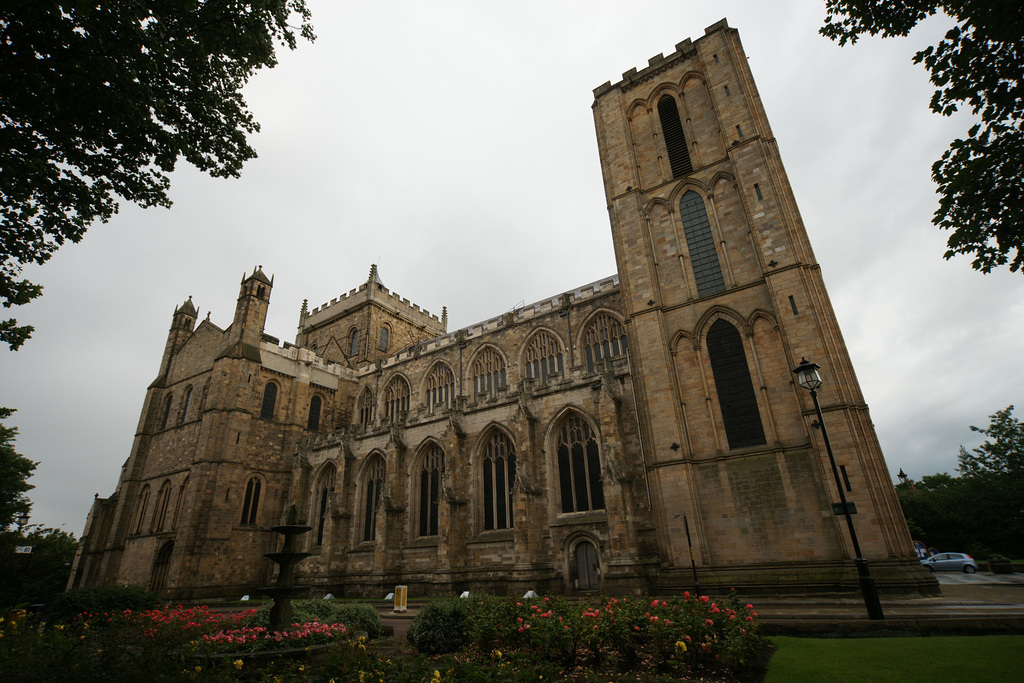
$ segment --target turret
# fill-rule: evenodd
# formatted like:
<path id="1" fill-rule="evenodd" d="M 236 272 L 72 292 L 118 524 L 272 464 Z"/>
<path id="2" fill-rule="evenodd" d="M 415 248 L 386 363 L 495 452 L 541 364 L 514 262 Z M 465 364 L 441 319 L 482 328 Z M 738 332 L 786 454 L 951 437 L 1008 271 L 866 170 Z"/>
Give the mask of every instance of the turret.
<path id="1" fill-rule="evenodd" d="M 245 358 L 259 362 L 261 358 L 259 348 L 264 329 L 273 281 L 265 276 L 261 266 L 257 266 L 251 275 L 244 277 L 240 284 L 240 290 L 233 321 L 228 331 L 229 342 L 218 357 Z"/>
<path id="2" fill-rule="evenodd" d="M 158 377 L 154 384 L 155 385 L 164 379 L 169 368 L 171 359 L 181 348 L 193 332 L 197 316 L 197 311 L 192 302 L 192 297 L 191 296 L 180 306 L 176 307 L 172 316 L 172 323 L 168 335 Z"/>

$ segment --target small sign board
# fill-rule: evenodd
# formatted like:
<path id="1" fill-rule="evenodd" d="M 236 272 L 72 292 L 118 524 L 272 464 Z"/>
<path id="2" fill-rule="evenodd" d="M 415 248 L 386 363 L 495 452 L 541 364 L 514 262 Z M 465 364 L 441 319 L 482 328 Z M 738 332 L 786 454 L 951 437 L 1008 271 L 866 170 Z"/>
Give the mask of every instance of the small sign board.
<path id="1" fill-rule="evenodd" d="M 396 586 L 394 596 L 394 605 L 393 612 L 403 612 L 407 611 L 407 586 L 401 585 L 400 586 Z"/>
<path id="2" fill-rule="evenodd" d="M 34 546 L 29 545 L 27 546 L 15 546 L 15 554 L 32 554 Z"/>
<path id="3" fill-rule="evenodd" d="M 856 503 L 848 501 L 845 505 L 845 509 L 843 503 L 833 503 L 832 505 L 833 511 L 835 515 L 844 515 L 848 509 L 850 515 L 857 514 Z"/>

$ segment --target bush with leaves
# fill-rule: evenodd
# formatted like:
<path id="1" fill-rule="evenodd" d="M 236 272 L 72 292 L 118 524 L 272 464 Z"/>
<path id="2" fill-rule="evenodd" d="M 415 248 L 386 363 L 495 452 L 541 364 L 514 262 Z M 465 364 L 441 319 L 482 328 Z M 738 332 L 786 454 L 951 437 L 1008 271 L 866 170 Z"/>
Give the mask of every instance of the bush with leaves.
<path id="1" fill-rule="evenodd" d="M 466 600 L 459 598 L 447 598 L 431 601 L 416 615 L 407 633 L 408 640 L 421 652 L 428 654 L 439 654 L 455 652 L 463 648 L 469 642 L 470 632 L 469 607 Z"/>
<path id="2" fill-rule="evenodd" d="M 297 600 L 292 602 L 294 623 L 306 623 L 316 621 L 323 624 L 344 624 L 350 632 L 365 631 L 370 638 L 379 638 L 385 633 L 379 613 L 371 604 L 343 603 L 321 600 Z M 256 610 L 245 622 L 246 626 L 268 628 L 270 623 L 270 612 L 273 605 L 267 604 Z"/>
<path id="3" fill-rule="evenodd" d="M 138 611 L 157 608 L 163 605 L 163 601 L 156 594 L 134 586 L 112 585 L 104 585 L 68 591 L 57 598 L 51 608 L 49 615 L 50 621 L 61 623 L 71 622 L 83 614 L 120 613 L 126 610 Z"/>

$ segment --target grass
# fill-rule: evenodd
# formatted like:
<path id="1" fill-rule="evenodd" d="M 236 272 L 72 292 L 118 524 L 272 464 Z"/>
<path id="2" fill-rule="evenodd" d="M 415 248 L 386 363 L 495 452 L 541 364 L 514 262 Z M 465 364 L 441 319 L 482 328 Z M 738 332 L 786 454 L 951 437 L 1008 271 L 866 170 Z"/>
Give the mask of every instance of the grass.
<path id="1" fill-rule="evenodd" d="M 1024 679 L 1024 636 L 1007 636 L 917 637 L 830 639 L 775 637 L 770 639 L 777 649 L 769 665 L 765 683 L 872 683 L 916 681 L 962 683 L 971 679 L 988 683 L 1016 683 Z"/>

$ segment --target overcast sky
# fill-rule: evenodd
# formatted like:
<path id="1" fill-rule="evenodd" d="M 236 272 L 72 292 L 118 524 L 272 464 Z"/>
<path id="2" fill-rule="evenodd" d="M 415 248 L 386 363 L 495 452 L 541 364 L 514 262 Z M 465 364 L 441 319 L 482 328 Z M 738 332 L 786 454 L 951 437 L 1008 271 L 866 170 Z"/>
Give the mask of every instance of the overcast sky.
<path id="1" fill-rule="evenodd" d="M 156 376 L 173 310 L 191 294 L 201 316 L 224 328 L 231 322 L 239 281 L 259 263 L 275 280 L 266 332 L 293 342 L 302 300 L 316 307 L 365 281 L 372 262 L 389 288 L 437 315 L 447 305 L 450 331 L 610 275 L 615 267 L 591 110 L 593 88 L 663 52 L 725 17 L 740 34 L 893 476 L 901 467 L 913 477 L 955 469 L 958 446 L 980 443 L 968 425 L 984 426 L 994 411 L 1022 400 L 1021 339 L 1024 335 L 1024 277 L 1006 272 L 982 276 L 965 259 L 942 260 L 946 236 L 929 223 L 937 203 L 929 167 L 970 120 L 935 116 L 926 107 L 933 88 L 911 55 L 943 34 L 947 23 L 934 18 L 900 41 L 868 39 L 844 49 L 816 34 L 824 16 L 822 0 L 563 2 L 346 2 L 310 0 L 318 41 L 282 55 L 278 68 L 258 75 L 246 89 L 249 103 L 263 130 L 252 140 L 260 155 L 237 180 L 212 179 L 184 166 L 172 177 L 171 210 L 124 207 L 111 223 L 93 226 L 81 244 L 63 247 L 45 267 L 28 269 L 28 278 L 45 286 L 44 297 L 13 312 L 21 323 L 36 326 L 35 336 L 17 353 L 0 350 L 0 405 L 17 408 L 18 451 L 40 464 L 32 480 L 33 522 L 81 534 L 94 494 L 110 496 L 130 448 L 147 386 Z"/>

